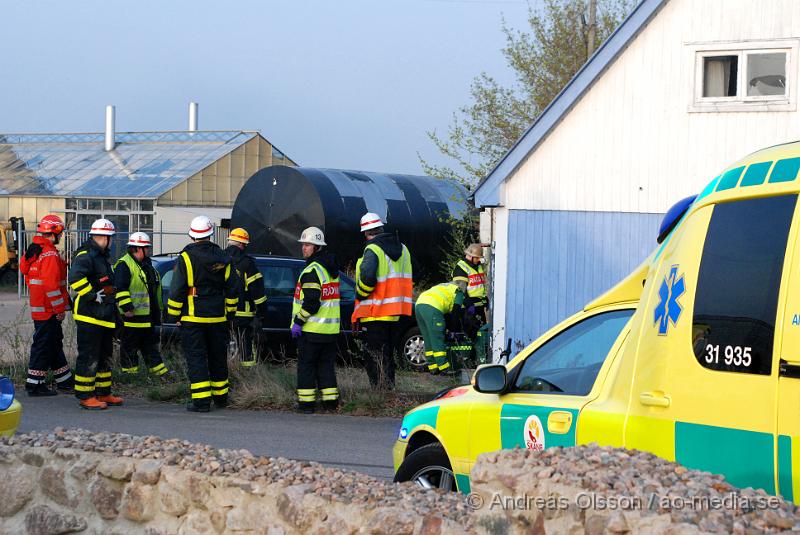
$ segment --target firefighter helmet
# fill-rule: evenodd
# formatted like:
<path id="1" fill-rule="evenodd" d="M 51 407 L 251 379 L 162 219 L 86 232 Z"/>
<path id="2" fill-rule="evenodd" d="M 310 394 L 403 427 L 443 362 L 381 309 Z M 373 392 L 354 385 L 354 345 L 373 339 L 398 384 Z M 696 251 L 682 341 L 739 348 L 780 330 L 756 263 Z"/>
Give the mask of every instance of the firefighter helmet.
<path id="1" fill-rule="evenodd" d="M 141 232 L 133 232 L 129 237 L 127 244 L 127 246 L 146 247 L 151 247 L 152 244 L 150 238 L 147 233 Z"/>
<path id="2" fill-rule="evenodd" d="M 324 234 L 322 230 L 316 227 L 307 227 L 302 233 L 298 242 L 311 244 L 321 246 L 327 245 L 324 240 Z"/>
<path id="3" fill-rule="evenodd" d="M 202 215 L 194 218 L 191 222 L 189 232 L 189 236 L 196 239 L 205 238 L 211 236 L 214 231 L 212 221 L 206 216 Z"/>
<path id="4" fill-rule="evenodd" d="M 376 213 L 368 212 L 361 218 L 360 223 L 360 228 L 361 232 L 385 226 L 380 216 Z"/>
<path id="5" fill-rule="evenodd" d="M 249 233 L 245 229 L 241 228 L 234 228 L 231 232 L 228 238 L 229 241 L 233 241 L 247 245 L 249 242 Z"/>
<path id="6" fill-rule="evenodd" d="M 51 234 L 60 235 L 64 230 L 64 221 L 57 215 L 50 214 L 43 217 L 37 225 L 37 232 L 44 234 Z"/>
<path id="7" fill-rule="evenodd" d="M 106 219 L 101 218 L 94 221 L 92 224 L 89 234 L 94 235 L 113 236 L 115 233 L 115 229 L 114 224 L 110 221 Z"/>

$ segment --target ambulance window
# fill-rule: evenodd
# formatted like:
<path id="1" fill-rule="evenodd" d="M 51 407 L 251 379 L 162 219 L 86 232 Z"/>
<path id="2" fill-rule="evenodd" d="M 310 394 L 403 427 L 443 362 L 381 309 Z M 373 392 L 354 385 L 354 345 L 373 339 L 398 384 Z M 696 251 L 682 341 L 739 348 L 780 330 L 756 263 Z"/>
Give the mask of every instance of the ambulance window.
<path id="1" fill-rule="evenodd" d="M 695 298 L 692 337 L 692 346 L 698 362 L 705 367 L 715 370 L 769 375 L 771 371 L 775 320 L 786 245 L 797 196 L 785 195 L 719 204 L 714 207 L 701 259 Z"/>
<path id="2" fill-rule="evenodd" d="M 609 351 L 632 315 L 634 310 L 618 310 L 595 315 L 560 332 L 540 347 L 526 359 L 514 383 L 514 390 L 521 392 L 542 392 L 575 395 L 585 395 L 590 392 L 601 367 Z"/>

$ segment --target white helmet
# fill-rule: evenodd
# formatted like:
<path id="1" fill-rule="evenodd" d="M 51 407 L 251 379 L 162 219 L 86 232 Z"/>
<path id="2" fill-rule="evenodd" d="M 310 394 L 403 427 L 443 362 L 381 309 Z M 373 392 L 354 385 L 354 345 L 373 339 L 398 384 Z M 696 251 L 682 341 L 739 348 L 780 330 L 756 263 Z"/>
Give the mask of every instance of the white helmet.
<path id="1" fill-rule="evenodd" d="M 196 239 L 209 237 L 213 234 L 214 230 L 212 222 L 207 216 L 202 215 L 194 218 L 191 222 L 189 232 L 189 236 Z"/>
<path id="2" fill-rule="evenodd" d="M 324 234 L 322 230 L 316 227 L 307 227 L 301 234 L 300 238 L 297 242 L 311 244 L 321 246 L 327 245 L 324 240 Z"/>
<path id="3" fill-rule="evenodd" d="M 89 234 L 92 235 L 96 235 L 113 236 L 115 233 L 115 229 L 114 224 L 110 221 L 106 219 L 101 218 L 94 221 L 92 224 Z"/>
<path id="4" fill-rule="evenodd" d="M 360 231 L 362 232 L 376 228 L 384 226 L 384 222 L 382 221 L 380 216 L 376 213 L 368 212 L 361 218 L 360 223 Z"/>
<path id="5" fill-rule="evenodd" d="M 150 238 L 147 233 L 141 232 L 133 232 L 129 237 L 127 244 L 127 246 L 147 247 L 151 247 L 151 242 Z"/>

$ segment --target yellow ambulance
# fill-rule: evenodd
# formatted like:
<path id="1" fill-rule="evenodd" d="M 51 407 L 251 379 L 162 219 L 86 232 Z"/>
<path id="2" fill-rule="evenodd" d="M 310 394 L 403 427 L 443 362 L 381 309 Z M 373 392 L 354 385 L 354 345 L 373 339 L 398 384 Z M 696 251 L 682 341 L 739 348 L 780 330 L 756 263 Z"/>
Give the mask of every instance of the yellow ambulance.
<path id="1" fill-rule="evenodd" d="M 470 492 L 469 473 L 480 453 L 517 447 L 539 450 L 550 447 L 592 443 L 645 450 L 692 468 L 723 474 L 734 486 L 758 488 L 800 502 L 800 246 L 800 179 L 800 142 L 768 148 L 751 155 L 722 172 L 698 196 L 683 200 L 666 214 L 655 253 L 622 282 L 532 343 L 506 365 L 486 365 L 476 370 L 471 386 L 457 387 L 406 414 L 393 453 L 397 481 L 416 481 L 419 485 Z"/>

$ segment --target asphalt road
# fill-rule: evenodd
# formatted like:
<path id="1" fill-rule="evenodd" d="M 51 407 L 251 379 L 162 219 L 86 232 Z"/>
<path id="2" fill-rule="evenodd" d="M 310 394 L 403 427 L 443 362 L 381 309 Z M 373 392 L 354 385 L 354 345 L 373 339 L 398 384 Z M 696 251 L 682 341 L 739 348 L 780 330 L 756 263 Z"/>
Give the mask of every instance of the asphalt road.
<path id="1" fill-rule="evenodd" d="M 74 397 L 63 395 L 47 398 L 29 398 L 22 393 L 23 416 L 18 432 L 51 430 L 57 427 L 78 427 L 94 431 L 118 432 L 136 435 L 154 435 L 164 438 L 176 438 L 227 449 L 247 449 L 257 455 L 316 461 L 329 466 L 357 471 L 384 479 L 391 479 L 393 475 L 391 452 L 400 424 L 398 419 L 356 417 L 324 414 L 306 415 L 276 412 L 219 410 L 206 414 L 189 413 L 179 405 L 130 400 L 123 406 L 110 408 L 104 411 L 87 411 L 79 408 Z"/>

